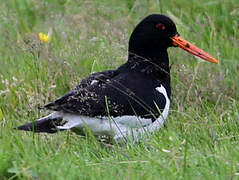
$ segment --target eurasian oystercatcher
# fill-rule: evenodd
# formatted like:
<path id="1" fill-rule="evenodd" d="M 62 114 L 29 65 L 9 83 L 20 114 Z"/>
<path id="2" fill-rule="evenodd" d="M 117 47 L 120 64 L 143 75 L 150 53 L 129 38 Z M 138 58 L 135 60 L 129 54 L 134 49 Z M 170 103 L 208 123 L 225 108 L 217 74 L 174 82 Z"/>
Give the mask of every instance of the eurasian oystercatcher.
<path id="1" fill-rule="evenodd" d="M 18 127 L 17 129 L 21 130 L 38 132 L 55 133 L 62 130 L 71 129 L 76 132 L 83 132 L 87 126 L 95 136 L 108 136 L 117 141 L 125 140 L 129 137 L 138 138 L 148 132 L 152 132 L 159 129 L 164 123 L 169 113 L 171 89 L 170 82 L 170 72 L 168 55 L 167 50 L 168 47 L 179 47 L 187 51 L 196 56 L 213 63 L 218 63 L 218 60 L 192 44 L 181 38 L 173 21 L 168 17 L 158 14 L 152 14 L 143 19 L 135 28 L 129 40 L 128 59 L 126 63 L 122 65 L 117 69 L 94 73 L 82 80 L 78 86 L 63 96 L 44 106 L 44 109 L 53 110 L 51 114 L 36 121 Z"/>

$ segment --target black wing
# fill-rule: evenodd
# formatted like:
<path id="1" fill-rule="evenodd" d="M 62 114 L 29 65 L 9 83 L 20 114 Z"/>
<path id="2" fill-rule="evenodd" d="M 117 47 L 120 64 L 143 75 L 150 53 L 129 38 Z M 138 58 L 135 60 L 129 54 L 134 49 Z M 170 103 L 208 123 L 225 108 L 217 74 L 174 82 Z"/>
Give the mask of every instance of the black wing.
<path id="1" fill-rule="evenodd" d="M 140 74 L 130 72 L 128 73 L 120 73 L 116 70 L 111 70 L 113 71 L 108 71 L 96 73 L 91 75 L 87 78 L 81 81 L 81 83 L 74 89 L 65 95 L 61 97 L 55 101 L 46 105 L 45 108 L 56 111 L 61 111 L 71 113 L 76 113 L 81 115 L 94 117 L 97 116 L 107 116 L 109 113 L 111 116 L 132 115 L 138 115 L 138 116 L 155 118 L 160 115 L 158 108 L 162 110 L 165 106 L 166 100 L 164 96 L 155 90 L 156 86 L 154 85 L 159 85 L 155 81 L 145 77 Z M 157 105 L 156 107 L 155 102 Z"/>
<path id="2" fill-rule="evenodd" d="M 117 70 L 108 70 L 106 71 L 98 72 L 90 74 L 89 76 L 81 81 L 79 85 L 77 85 L 75 89 L 86 88 L 86 87 L 91 85 L 92 81 L 94 81 L 95 80 L 104 82 L 108 79 L 110 79 L 117 75 Z"/>

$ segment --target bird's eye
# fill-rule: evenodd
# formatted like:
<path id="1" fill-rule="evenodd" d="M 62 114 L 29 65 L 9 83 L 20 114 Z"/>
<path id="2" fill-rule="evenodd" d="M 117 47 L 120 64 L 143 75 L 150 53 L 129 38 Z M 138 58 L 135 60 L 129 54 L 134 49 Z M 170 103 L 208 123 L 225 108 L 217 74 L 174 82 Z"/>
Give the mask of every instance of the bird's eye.
<path id="1" fill-rule="evenodd" d="M 165 28 L 166 28 L 164 24 L 160 23 L 158 23 L 157 25 L 156 23 L 156 28 L 160 30 L 165 30 Z"/>

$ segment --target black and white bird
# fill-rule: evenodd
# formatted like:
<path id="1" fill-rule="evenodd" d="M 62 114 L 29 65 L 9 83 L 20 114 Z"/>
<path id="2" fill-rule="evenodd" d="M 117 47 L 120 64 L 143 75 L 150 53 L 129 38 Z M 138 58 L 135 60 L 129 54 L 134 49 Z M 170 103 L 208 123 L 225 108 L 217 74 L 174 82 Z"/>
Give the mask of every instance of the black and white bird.
<path id="1" fill-rule="evenodd" d="M 201 58 L 214 63 L 218 63 L 218 60 L 180 37 L 178 32 L 174 23 L 169 17 L 158 14 L 152 14 L 143 19 L 134 29 L 129 41 L 128 54 L 128 58 L 127 62 L 116 69 L 94 73 L 82 80 L 78 86 L 63 96 L 44 106 L 45 109 L 54 111 L 51 114 L 36 121 L 17 127 L 17 129 L 21 130 L 38 132 L 55 133 L 59 131 L 71 129 L 75 132 L 83 132 L 86 128 L 91 130 L 94 135 L 99 136 L 108 136 L 117 141 L 125 141 L 128 137 L 132 137 L 136 140 L 146 133 L 150 133 L 160 128 L 164 123 L 168 115 L 170 107 L 170 97 L 171 93 L 169 60 L 167 50 L 168 47 L 179 47 Z"/>

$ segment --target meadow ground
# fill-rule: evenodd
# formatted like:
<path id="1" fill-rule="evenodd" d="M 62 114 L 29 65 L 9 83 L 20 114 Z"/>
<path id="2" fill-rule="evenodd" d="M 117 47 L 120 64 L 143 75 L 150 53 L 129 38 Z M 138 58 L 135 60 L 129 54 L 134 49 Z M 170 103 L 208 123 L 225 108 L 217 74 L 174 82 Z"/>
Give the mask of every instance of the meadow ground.
<path id="1" fill-rule="evenodd" d="M 174 0 L 170 1 L 138 0 L 91 0 L 87 1 L 53 0 L 36 1 L 32 0 L 2 0 L 0 4 L 0 128 L 0 179 L 239 179 L 239 173 L 239 70 L 239 0 Z M 48 113 L 39 111 L 37 107 L 46 103 L 62 95 L 74 86 L 84 77 L 92 72 L 114 68 L 126 61 L 128 39 L 134 27 L 142 18 L 151 13 L 162 13 L 171 17 L 177 25 L 178 30 L 182 37 L 194 43 L 220 60 L 218 65 L 202 62 L 178 48 L 169 49 L 172 83 L 172 104 L 170 114 L 165 127 L 140 143 L 136 144 L 130 143 L 126 146 L 115 145 L 111 146 L 101 145 L 90 134 L 85 137 L 80 137 L 70 132 L 64 132 L 52 135 L 44 134 L 36 134 L 13 130 L 13 128 L 25 122 L 32 121 Z M 51 33 L 51 40 L 47 43 L 39 43 L 38 32 Z"/>

